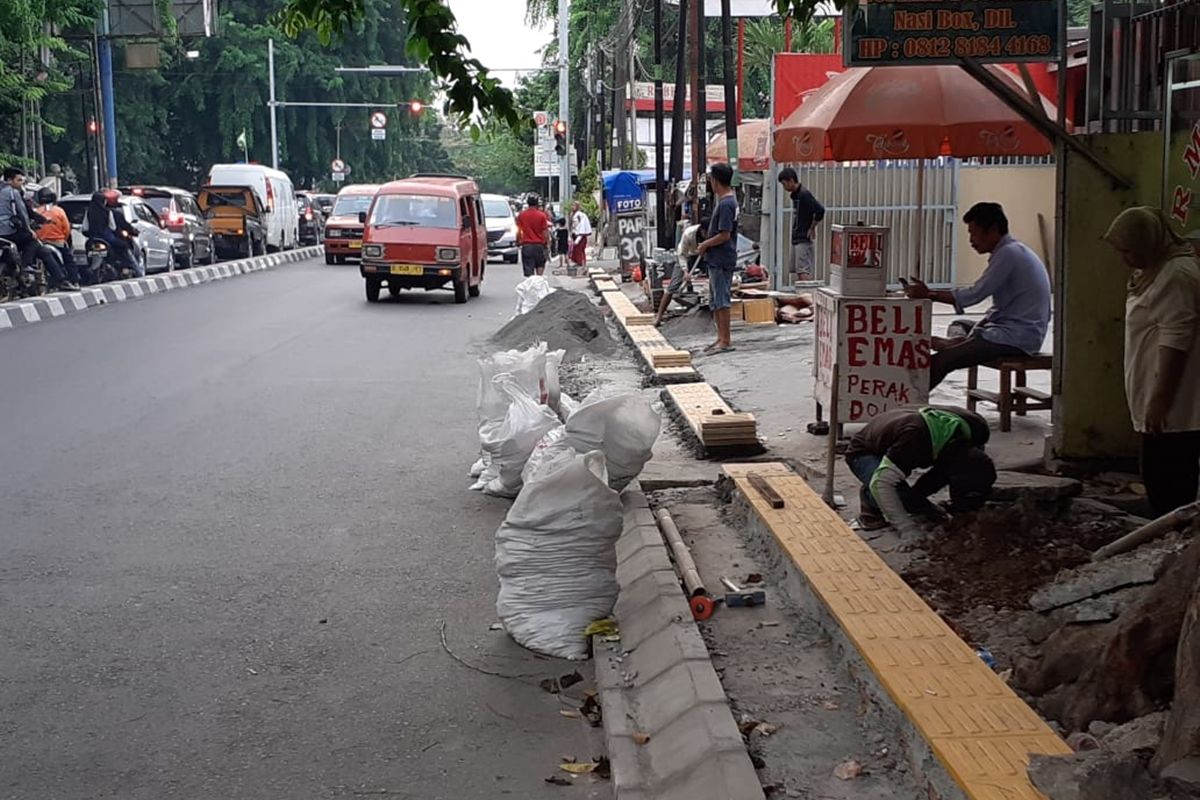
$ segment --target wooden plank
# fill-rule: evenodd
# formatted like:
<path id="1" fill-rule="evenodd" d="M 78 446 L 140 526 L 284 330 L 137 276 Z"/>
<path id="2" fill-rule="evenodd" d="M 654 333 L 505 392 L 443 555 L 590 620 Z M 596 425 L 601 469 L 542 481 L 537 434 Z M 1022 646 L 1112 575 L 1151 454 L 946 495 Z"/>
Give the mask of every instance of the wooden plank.
<path id="1" fill-rule="evenodd" d="M 750 485 L 759 493 L 772 509 L 781 509 L 785 507 L 785 501 L 779 494 L 762 476 L 757 473 L 750 473 L 747 477 Z"/>

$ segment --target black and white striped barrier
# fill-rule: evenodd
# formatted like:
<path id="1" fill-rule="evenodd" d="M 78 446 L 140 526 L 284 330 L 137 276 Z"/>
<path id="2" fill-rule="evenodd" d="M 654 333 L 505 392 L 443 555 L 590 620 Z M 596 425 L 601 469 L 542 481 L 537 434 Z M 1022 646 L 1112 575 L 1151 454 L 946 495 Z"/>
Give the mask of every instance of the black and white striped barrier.
<path id="1" fill-rule="evenodd" d="M 0 304 L 0 331 L 72 314 L 96 306 L 136 299 L 168 291 L 264 270 L 281 265 L 319 257 L 323 251 L 319 245 L 289 251 L 226 262 L 87 287 L 75 292 L 60 292 L 23 300 Z"/>

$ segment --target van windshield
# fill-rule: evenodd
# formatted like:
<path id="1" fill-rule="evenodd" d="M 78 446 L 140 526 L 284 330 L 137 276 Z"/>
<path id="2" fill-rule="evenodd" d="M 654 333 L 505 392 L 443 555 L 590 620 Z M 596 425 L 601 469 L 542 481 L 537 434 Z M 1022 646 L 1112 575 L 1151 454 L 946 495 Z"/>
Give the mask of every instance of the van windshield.
<path id="1" fill-rule="evenodd" d="M 453 201 L 449 198 L 423 195 L 399 194 L 378 195 L 369 223 L 374 226 L 417 226 L 430 228 L 457 229 L 458 225 L 456 209 Z"/>
<path id="2" fill-rule="evenodd" d="M 512 208 L 506 200 L 500 199 L 490 199 L 486 198 L 483 200 L 485 216 L 489 218 L 508 218 L 513 216 Z"/>
<path id="3" fill-rule="evenodd" d="M 350 194 L 338 196 L 333 206 L 332 216 L 353 216 L 366 211 L 369 209 L 373 196 L 369 194 Z"/>

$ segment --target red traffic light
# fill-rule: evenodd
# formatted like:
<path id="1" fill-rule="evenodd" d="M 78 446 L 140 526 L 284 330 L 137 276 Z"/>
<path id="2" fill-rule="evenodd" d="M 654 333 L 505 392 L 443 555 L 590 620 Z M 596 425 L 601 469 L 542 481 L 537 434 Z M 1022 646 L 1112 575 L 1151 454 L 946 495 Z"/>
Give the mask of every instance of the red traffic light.
<path id="1" fill-rule="evenodd" d="M 567 129 L 567 125 L 565 121 L 560 119 L 555 121 L 553 127 L 555 135 L 565 135 Z"/>
<path id="2" fill-rule="evenodd" d="M 99 125 L 95 119 L 89 119 L 86 124 L 86 128 L 88 133 L 94 135 L 98 132 Z"/>
<path id="3" fill-rule="evenodd" d="M 420 114 L 425 106 L 423 102 L 419 100 L 412 100 L 409 105 L 410 111 L 415 114 Z"/>

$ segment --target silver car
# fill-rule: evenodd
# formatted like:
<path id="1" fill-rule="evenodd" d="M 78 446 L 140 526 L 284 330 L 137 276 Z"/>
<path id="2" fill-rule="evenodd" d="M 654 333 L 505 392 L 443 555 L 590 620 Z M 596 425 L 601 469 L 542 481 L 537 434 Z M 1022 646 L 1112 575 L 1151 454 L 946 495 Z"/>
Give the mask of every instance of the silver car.
<path id="1" fill-rule="evenodd" d="M 176 267 L 175 252 L 172 235 L 164 228 L 165 224 L 151 206 L 139 197 L 122 196 L 119 201 L 119 210 L 139 233 L 133 243 L 134 253 L 146 272 L 171 271 Z M 75 262 L 79 265 L 86 264 L 85 244 L 86 240 L 81 228 L 91 197 L 87 195 L 70 195 L 59 200 L 58 204 L 64 209 L 72 225 L 72 249 Z"/>
<path id="2" fill-rule="evenodd" d="M 518 259 L 516 220 L 513 210 L 506 197 L 501 195 L 483 194 L 482 198 L 486 223 L 488 243 L 488 257 L 503 257 L 507 263 L 516 263 Z"/>

